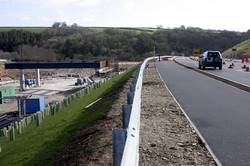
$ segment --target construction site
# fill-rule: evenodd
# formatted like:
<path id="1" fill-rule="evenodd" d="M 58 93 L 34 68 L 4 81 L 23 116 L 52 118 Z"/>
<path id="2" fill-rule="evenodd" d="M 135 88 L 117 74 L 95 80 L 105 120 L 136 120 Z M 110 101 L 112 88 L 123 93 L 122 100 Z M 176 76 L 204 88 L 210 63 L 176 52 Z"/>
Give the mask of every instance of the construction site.
<path id="1" fill-rule="evenodd" d="M 37 112 L 42 111 L 54 104 L 61 102 L 69 96 L 80 90 L 84 90 L 92 85 L 97 84 L 106 79 L 133 66 L 133 63 L 109 63 L 106 59 L 101 61 L 78 63 L 17 63 L 9 62 L 1 65 L 0 98 L 0 129 L 7 127 L 12 123 L 20 120 Z"/>

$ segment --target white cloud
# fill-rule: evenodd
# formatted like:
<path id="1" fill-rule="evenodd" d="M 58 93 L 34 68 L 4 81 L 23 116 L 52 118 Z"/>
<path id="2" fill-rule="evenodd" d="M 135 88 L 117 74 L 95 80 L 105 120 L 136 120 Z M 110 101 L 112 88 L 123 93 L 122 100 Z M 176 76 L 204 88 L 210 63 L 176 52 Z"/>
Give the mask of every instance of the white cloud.
<path id="1" fill-rule="evenodd" d="M 46 16 L 41 16 L 40 19 L 45 22 L 50 21 L 50 19 Z"/>
<path id="2" fill-rule="evenodd" d="M 91 15 L 89 16 L 83 17 L 81 21 L 79 22 L 93 22 L 95 17 L 93 16 L 95 15 Z"/>
<path id="3" fill-rule="evenodd" d="M 19 16 L 18 18 L 23 21 L 27 21 L 31 19 L 30 16 L 26 15 L 22 15 L 24 16 Z"/>
<path id="4" fill-rule="evenodd" d="M 246 30 L 250 28 L 250 22 L 248 22 L 250 15 L 249 10 L 250 2 L 246 0 L 228 1 L 230 0 L 0 0 L 0 15 L 5 17 L 0 17 L 0 25 L 10 22 L 18 24 L 50 24 L 56 21 L 65 21 L 69 24 L 74 22 L 88 26 L 89 24 L 97 26 L 151 26 L 162 25 L 165 27 L 179 27 L 180 25 L 191 26 L 198 26 L 203 28 L 224 29 Z M 16 19 L 23 16 L 22 20 L 26 20 L 24 23 Z"/>
<path id="5" fill-rule="evenodd" d="M 123 5 L 124 8 L 128 10 L 131 10 L 135 8 L 136 4 L 135 5 L 134 1 L 127 1 L 129 2 L 125 2 Z"/>
<path id="6" fill-rule="evenodd" d="M 99 0 L 37 0 L 35 1 L 27 0 L 32 2 L 29 2 L 35 4 L 40 5 L 51 8 L 54 7 L 60 8 L 62 7 L 75 6 L 79 6 L 84 7 L 93 6 L 97 5 L 103 1 Z"/>

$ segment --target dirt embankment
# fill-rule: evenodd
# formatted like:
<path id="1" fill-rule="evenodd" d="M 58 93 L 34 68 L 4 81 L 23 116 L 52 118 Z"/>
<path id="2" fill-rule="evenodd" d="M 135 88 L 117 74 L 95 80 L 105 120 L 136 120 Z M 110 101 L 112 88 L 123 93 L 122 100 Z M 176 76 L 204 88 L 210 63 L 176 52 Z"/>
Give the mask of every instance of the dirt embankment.
<path id="1" fill-rule="evenodd" d="M 106 165 L 104 166 L 112 165 L 112 128 L 122 128 L 121 111 L 122 105 L 126 103 L 127 96 L 126 95 L 130 85 L 132 78 L 126 82 L 126 84 L 120 89 L 116 89 L 112 95 L 115 95 L 116 100 L 111 109 L 107 113 L 104 119 L 98 121 L 94 124 L 79 131 L 71 138 L 69 143 L 65 146 L 64 150 L 55 158 L 53 164 L 57 166 L 63 166 L 61 165 L 70 166 L 74 166 L 78 165 L 85 166 L 97 166 Z"/>
<path id="2" fill-rule="evenodd" d="M 207 150 L 202 144 L 194 130 L 190 126 L 189 122 L 182 113 L 176 102 L 173 99 L 169 92 L 165 87 L 159 76 L 155 67 L 154 63 L 150 63 L 149 67 L 145 70 L 142 91 L 142 108 L 141 117 L 140 140 L 140 165 L 146 165 L 150 166 L 155 165 L 159 166 L 162 165 L 198 165 L 202 166 L 207 165 L 215 165 L 214 161 Z"/>

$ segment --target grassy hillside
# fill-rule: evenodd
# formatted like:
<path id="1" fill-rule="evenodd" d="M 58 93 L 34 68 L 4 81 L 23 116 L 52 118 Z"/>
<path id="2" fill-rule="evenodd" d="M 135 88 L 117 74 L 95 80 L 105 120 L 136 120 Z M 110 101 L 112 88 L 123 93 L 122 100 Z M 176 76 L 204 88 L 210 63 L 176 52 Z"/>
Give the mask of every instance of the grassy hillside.
<path id="1" fill-rule="evenodd" d="M 0 32 L 4 32 L 14 30 L 22 30 L 32 32 L 39 33 L 47 29 L 49 27 L 0 27 Z"/>
<path id="2" fill-rule="evenodd" d="M 249 58 L 250 56 L 250 39 L 247 40 L 242 42 L 236 45 L 229 49 L 228 49 L 224 52 L 223 53 L 223 57 L 228 58 L 239 58 L 243 55 L 248 55 Z M 236 51 L 233 51 L 233 49 L 236 49 Z"/>
<path id="3" fill-rule="evenodd" d="M 148 27 L 97 27 L 93 26 L 88 27 L 72 26 L 71 25 L 67 26 L 61 23 L 58 23 L 52 28 L 47 27 L 48 29 L 41 33 L 35 33 L 24 31 L 20 31 L 9 33 L 6 35 L 2 31 L 0 42 L 0 50 L 7 52 L 15 52 L 20 45 L 37 46 L 40 48 L 50 50 L 50 54 L 46 54 L 33 56 L 31 54 L 43 52 L 31 48 L 23 49 L 23 56 L 9 56 L 13 59 L 23 59 L 32 60 L 36 57 L 49 57 L 47 58 L 56 60 L 77 59 L 83 59 L 95 57 L 101 58 L 106 57 L 111 57 L 120 60 L 132 60 L 130 61 L 140 60 L 153 55 L 154 47 L 156 48 L 156 52 L 161 55 L 170 54 L 173 52 L 177 55 L 188 55 L 192 54 L 194 48 L 199 48 L 202 50 L 218 50 L 222 51 L 229 48 L 238 43 L 250 39 L 250 33 L 244 32 L 224 31 L 206 30 L 199 28 L 189 27 L 185 28 L 183 27 L 179 28 L 167 29 Z M 45 28 L 32 29 L 31 27 L 22 28 L 26 30 L 40 32 Z M 3 31 L 10 30 L 11 27 L 0 28 Z M 231 55 L 230 52 L 224 55 Z M 41 60 L 40 58 L 34 60 Z"/>

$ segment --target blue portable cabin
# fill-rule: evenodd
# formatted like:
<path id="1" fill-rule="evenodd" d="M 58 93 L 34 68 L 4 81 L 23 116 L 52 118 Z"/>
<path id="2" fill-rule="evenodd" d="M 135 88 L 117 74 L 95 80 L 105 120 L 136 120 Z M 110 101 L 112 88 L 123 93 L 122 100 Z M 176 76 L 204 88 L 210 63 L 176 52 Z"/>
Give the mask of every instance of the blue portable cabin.
<path id="1" fill-rule="evenodd" d="M 45 107 L 45 101 L 44 96 L 36 96 L 34 97 L 28 98 L 24 100 L 21 100 L 21 111 L 24 112 L 24 108 L 25 106 L 26 113 L 35 113 L 39 111 L 44 111 Z"/>

